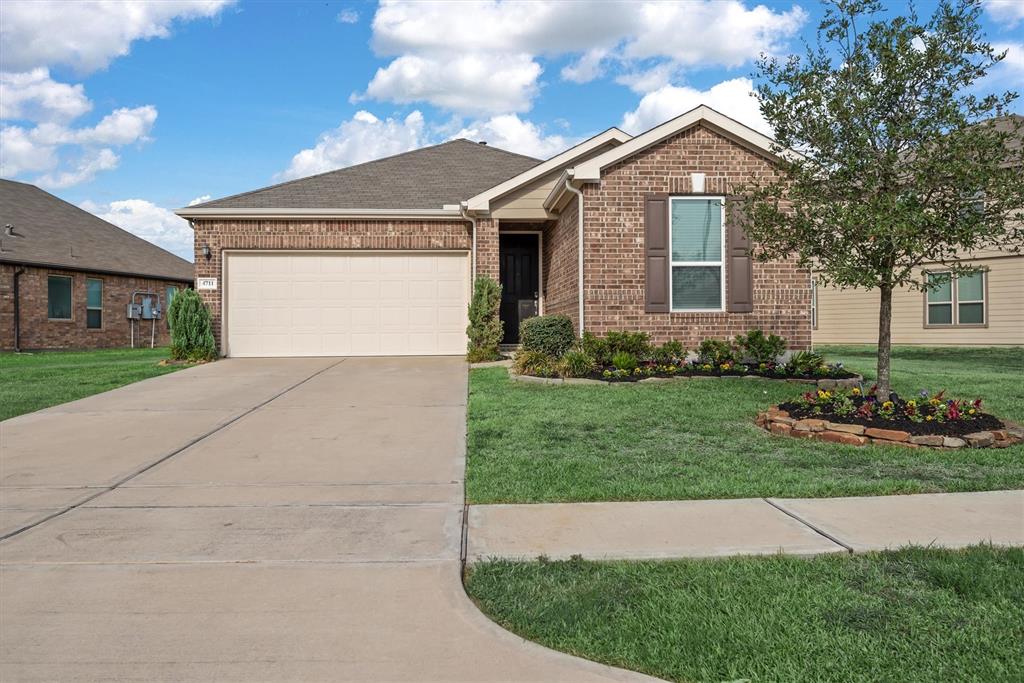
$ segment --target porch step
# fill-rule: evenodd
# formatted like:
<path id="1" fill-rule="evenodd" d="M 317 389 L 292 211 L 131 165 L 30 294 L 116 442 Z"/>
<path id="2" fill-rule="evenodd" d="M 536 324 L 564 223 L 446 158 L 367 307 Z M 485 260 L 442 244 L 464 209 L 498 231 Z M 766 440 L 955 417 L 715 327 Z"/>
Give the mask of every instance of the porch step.
<path id="1" fill-rule="evenodd" d="M 499 344 L 499 351 L 503 354 L 513 354 L 519 350 L 520 346 L 519 344 Z"/>

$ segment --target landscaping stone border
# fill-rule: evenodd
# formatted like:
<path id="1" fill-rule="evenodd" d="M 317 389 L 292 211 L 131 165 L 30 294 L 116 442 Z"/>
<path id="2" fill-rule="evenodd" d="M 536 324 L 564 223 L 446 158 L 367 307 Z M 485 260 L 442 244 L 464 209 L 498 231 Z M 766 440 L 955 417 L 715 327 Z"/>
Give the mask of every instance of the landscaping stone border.
<path id="1" fill-rule="evenodd" d="M 777 408 L 772 408 L 757 415 L 756 424 L 763 429 L 776 435 L 861 446 L 870 444 L 914 448 L 923 447 L 936 449 L 981 448 L 1002 448 L 1024 442 L 1024 427 L 1004 420 L 1005 428 L 1000 430 L 982 431 L 958 437 L 938 435 L 912 435 L 906 431 L 885 429 L 850 424 L 832 423 L 826 420 L 809 418 L 793 419 L 787 411 Z"/>
<path id="2" fill-rule="evenodd" d="M 497 367 L 511 367 L 513 362 L 512 359 L 504 359 L 500 360 L 486 362 L 470 363 L 470 369 Z"/>
<path id="3" fill-rule="evenodd" d="M 647 384 L 694 380 L 762 379 L 777 382 L 782 381 L 786 382 L 813 385 L 820 389 L 851 388 L 864 382 L 862 376 L 840 379 L 824 378 L 820 379 L 780 378 L 765 377 L 758 375 L 704 375 L 664 377 L 647 377 L 636 382 L 622 381 L 615 381 L 587 378 L 547 378 L 517 374 L 509 367 L 510 380 L 530 383 L 547 384 L 592 384 L 615 385 Z M 471 368 L 482 367 L 488 367 L 506 363 L 500 362 L 488 364 L 472 364 Z"/>

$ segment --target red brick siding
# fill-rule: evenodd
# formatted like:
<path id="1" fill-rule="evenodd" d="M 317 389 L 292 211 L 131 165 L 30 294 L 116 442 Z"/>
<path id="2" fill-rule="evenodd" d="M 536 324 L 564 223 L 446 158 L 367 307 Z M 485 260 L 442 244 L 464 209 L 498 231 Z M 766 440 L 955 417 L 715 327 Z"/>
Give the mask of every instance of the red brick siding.
<path id="1" fill-rule="evenodd" d="M 798 269 L 792 260 L 754 264 L 754 312 L 743 314 L 719 313 L 680 313 L 652 314 L 644 312 L 644 196 L 653 193 L 681 193 L 690 191 L 689 173 L 706 173 L 706 194 L 728 194 L 732 188 L 754 176 L 772 173 L 770 161 L 704 127 L 697 127 L 668 139 L 606 170 L 600 183 L 585 186 L 585 328 L 599 334 L 618 329 L 647 331 L 658 343 L 674 337 L 691 348 L 705 338 L 727 338 L 756 327 L 785 336 L 793 349 L 810 349 L 811 337 L 809 272 Z"/>
<path id="2" fill-rule="evenodd" d="M 476 259 L 476 276 L 481 277 L 488 277 L 499 282 L 500 269 L 499 260 L 499 239 L 498 235 L 499 219 L 481 218 L 477 220 Z"/>
<path id="3" fill-rule="evenodd" d="M 574 327 L 578 329 L 578 201 L 574 195 L 562 211 L 557 221 L 547 227 L 543 236 L 545 299 L 545 314 L 566 314 L 573 322 Z"/>
<path id="4" fill-rule="evenodd" d="M 126 347 L 130 345 L 130 329 L 126 311 L 132 292 L 142 290 L 158 292 L 163 300 L 166 287 L 172 285 L 183 288 L 185 283 L 161 280 L 33 267 L 27 266 L 19 281 L 20 297 L 20 343 L 22 349 L 79 349 Z M 0 349 L 9 350 L 14 348 L 14 307 L 13 276 L 16 266 L 0 263 Z M 72 278 L 72 321 L 48 320 L 48 275 L 68 276 Z M 103 305 L 102 328 L 89 330 L 86 325 L 86 278 L 103 280 Z M 166 319 L 166 302 L 164 302 L 164 319 L 156 321 L 156 345 L 165 346 L 170 342 Z M 141 334 L 144 345 L 148 346 L 150 339 L 151 321 L 141 321 L 136 326 L 136 334 Z"/>
<path id="5" fill-rule="evenodd" d="M 218 277 L 218 289 L 199 292 L 210 307 L 214 323 L 214 334 L 220 346 L 221 340 L 222 293 L 224 286 L 222 279 L 222 249 L 301 250 L 469 250 L 471 246 L 470 225 L 462 220 L 431 221 L 335 220 L 312 221 L 308 220 L 195 220 L 196 277 Z M 495 231 L 493 253 L 493 276 L 497 278 L 497 239 Z M 203 245 L 210 247 L 211 259 L 205 259 L 201 253 Z"/>

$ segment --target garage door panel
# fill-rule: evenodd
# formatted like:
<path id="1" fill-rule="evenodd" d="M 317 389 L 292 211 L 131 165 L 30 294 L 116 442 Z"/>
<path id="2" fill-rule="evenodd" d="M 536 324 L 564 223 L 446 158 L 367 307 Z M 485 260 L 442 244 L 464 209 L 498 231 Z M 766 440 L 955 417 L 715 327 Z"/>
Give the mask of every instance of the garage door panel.
<path id="1" fill-rule="evenodd" d="M 466 309 L 468 294 L 468 261 L 467 254 L 314 252 L 302 253 L 248 253 L 228 254 L 225 285 L 227 353 L 233 356 L 461 354 L 465 352 Z"/>

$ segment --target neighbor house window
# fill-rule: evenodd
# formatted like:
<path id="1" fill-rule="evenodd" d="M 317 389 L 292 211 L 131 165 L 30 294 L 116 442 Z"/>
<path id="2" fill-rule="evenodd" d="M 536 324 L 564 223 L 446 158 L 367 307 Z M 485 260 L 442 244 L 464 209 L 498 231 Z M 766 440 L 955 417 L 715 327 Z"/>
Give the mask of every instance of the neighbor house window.
<path id="1" fill-rule="evenodd" d="M 164 309 L 165 311 L 169 310 L 171 304 L 179 289 L 175 286 L 167 286 L 165 292 L 165 296 Z"/>
<path id="2" fill-rule="evenodd" d="M 72 320 L 72 278 L 67 276 L 60 276 L 50 275 L 48 279 L 48 318 L 52 320 Z"/>
<path id="3" fill-rule="evenodd" d="M 670 227 L 671 257 L 671 311 L 722 311 L 724 296 L 724 272 L 723 261 L 724 243 L 723 200 L 719 198 L 698 198 L 672 197 L 671 202 Z"/>
<path id="4" fill-rule="evenodd" d="M 87 328 L 92 329 L 102 329 L 102 310 L 103 288 L 103 281 L 99 279 L 86 279 L 87 298 L 86 307 L 86 316 Z"/>
<path id="5" fill-rule="evenodd" d="M 926 326 L 965 326 L 986 324 L 985 272 L 980 271 L 973 273 L 954 277 L 950 272 L 930 272 L 927 276 L 930 287 L 926 295 Z"/>

